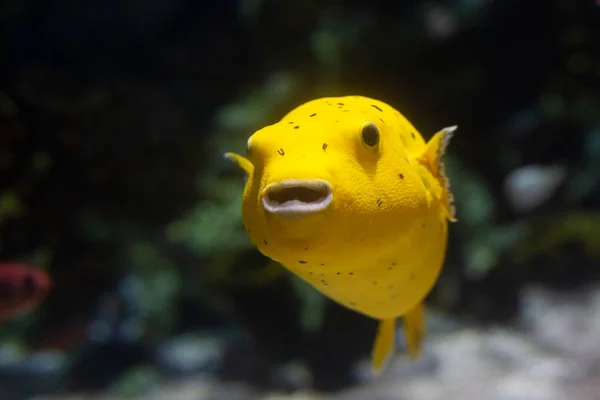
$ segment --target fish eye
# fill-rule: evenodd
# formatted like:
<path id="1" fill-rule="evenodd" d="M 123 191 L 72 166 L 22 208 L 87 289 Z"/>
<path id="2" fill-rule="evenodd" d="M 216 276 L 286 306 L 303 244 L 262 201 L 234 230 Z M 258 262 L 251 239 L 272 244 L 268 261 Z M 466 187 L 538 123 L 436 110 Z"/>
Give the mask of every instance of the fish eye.
<path id="1" fill-rule="evenodd" d="M 32 296 L 35 292 L 36 286 L 36 282 L 34 276 L 31 274 L 27 274 L 23 282 L 22 288 L 24 292 L 27 296 Z"/>
<path id="2" fill-rule="evenodd" d="M 363 125 L 361 133 L 362 139 L 365 144 L 370 147 L 376 146 L 379 142 L 380 136 L 379 131 L 376 125 L 370 122 L 368 122 Z"/>

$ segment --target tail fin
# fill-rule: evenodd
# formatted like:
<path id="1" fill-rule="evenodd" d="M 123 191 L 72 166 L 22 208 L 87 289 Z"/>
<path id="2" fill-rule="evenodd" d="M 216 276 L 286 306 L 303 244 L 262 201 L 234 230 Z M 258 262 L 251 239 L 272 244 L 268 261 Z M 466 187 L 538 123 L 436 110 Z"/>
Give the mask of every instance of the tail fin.
<path id="1" fill-rule="evenodd" d="M 419 303 L 412 309 L 408 313 L 403 316 L 403 321 L 407 350 L 410 358 L 415 359 L 419 357 L 421 350 L 423 340 L 425 336 L 426 325 L 425 308 L 423 303 Z"/>
<path id="2" fill-rule="evenodd" d="M 372 352 L 372 370 L 375 375 L 379 375 L 386 366 L 394 354 L 396 349 L 396 339 L 395 335 L 396 329 L 396 320 L 395 318 L 392 319 L 380 320 L 374 346 Z"/>
<path id="3" fill-rule="evenodd" d="M 450 189 L 450 183 L 445 173 L 444 165 L 441 159 L 445 152 L 451 138 L 458 126 L 451 126 L 443 129 L 435 134 L 427 143 L 424 153 L 418 157 L 418 161 L 428 169 L 434 176 L 440 184 L 442 188 L 441 198 L 442 206 L 447 218 L 451 221 L 456 221 L 454 199 Z"/>

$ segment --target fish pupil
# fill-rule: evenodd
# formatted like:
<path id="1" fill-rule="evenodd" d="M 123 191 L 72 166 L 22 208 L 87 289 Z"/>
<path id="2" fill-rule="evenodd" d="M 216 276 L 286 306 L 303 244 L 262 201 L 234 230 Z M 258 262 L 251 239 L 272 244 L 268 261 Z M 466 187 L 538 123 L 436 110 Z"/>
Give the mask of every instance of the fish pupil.
<path id="1" fill-rule="evenodd" d="M 365 144 L 370 147 L 374 147 L 379 143 L 379 139 L 380 135 L 377 126 L 372 123 L 367 123 L 363 126 L 361 134 L 362 139 Z"/>

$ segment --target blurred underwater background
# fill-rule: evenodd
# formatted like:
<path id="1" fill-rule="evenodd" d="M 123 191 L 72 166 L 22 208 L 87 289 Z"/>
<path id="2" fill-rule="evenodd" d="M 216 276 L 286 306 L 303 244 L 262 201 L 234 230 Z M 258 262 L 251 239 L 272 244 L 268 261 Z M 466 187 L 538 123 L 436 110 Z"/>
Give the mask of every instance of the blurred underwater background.
<path id="1" fill-rule="evenodd" d="M 281 400 L 287 399 L 392 400 L 600 400 L 600 2 L 593 0 L 278 0 L 156 0 L 50 1 L 0 0 L 0 261 L 25 263 L 47 271 L 53 287 L 36 310 L 0 325 L 0 399 L 98 399 Z M 257 251 L 248 239 L 240 217 L 244 173 L 222 156 L 225 151 L 243 152 L 248 138 L 255 130 L 277 121 L 293 108 L 313 98 L 355 94 L 378 98 L 402 112 L 427 139 L 444 126 L 459 125 L 445 158 L 460 221 L 451 225 L 447 259 L 441 276 L 428 298 L 428 332 L 422 357 L 411 363 L 402 346 L 387 372 L 373 380 L 369 373 L 369 356 L 377 322 L 333 303 Z"/>

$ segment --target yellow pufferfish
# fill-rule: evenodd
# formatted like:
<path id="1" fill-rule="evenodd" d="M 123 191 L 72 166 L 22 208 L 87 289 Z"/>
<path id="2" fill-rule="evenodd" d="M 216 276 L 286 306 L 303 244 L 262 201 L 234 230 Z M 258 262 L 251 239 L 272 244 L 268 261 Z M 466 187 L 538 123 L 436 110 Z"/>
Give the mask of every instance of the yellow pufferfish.
<path id="1" fill-rule="evenodd" d="M 447 221 L 455 221 L 455 207 L 441 158 L 456 126 L 444 128 L 426 142 L 412 124 L 399 112 L 383 102 L 361 96 L 322 98 L 310 101 L 292 110 L 280 121 L 256 131 L 247 142 L 247 157 L 227 152 L 224 157 L 234 160 L 248 175 L 242 202 L 242 217 L 246 231 L 261 253 L 278 262 L 331 299 L 351 309 L 380 321 L 372 352 L 372 367 L 375 374 L 380 373 L 395 352 L 396 319 L 402 315 L 408 355 L 412 358 L 418 358 L 425 333 L 424 299 L 436 282 L 445 259 L 448 231 Z"/>

